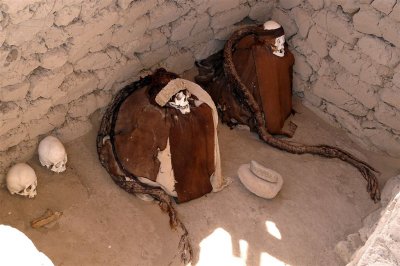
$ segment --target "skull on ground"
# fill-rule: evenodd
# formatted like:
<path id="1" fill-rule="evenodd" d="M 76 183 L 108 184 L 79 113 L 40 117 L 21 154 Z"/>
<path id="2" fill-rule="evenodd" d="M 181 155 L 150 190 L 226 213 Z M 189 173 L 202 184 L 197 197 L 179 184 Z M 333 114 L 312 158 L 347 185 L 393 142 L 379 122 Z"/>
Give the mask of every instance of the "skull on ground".
<path id="1" fill-rule="evenodd" d="M 16 163 L 8 172 L 6 178 L 7 188 L 11 194 L 16 194 L 31 198 L 34 198 L 37 194 L 36 187 L 37 189 L 37 179 L 36 175 L 34 171 L 28 164 L 22 163 Z"/>
<path id="2" fill-rule="evenodd" d="M 39 144 L 38 150 L 39 158 L 42 165 L 57 173 L 62 172 L 66 170 L 67 156 L 66 151 L 63 145 L 60 140 L 53 136 L 48 136 L 42 140 Z"/>

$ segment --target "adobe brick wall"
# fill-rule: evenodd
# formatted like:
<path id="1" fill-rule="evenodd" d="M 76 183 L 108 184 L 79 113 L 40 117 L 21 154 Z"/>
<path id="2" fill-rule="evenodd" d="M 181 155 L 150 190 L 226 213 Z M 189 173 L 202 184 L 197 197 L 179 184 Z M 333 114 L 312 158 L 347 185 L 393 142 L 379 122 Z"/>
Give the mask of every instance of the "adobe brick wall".
<path id="1" fill-rule="evenodd" d="M 271 17 L 283 25 L 288 34 L 290 46 L 294 52 L 296 60 L 294 71 L 294 89 L 297 95 L 303 98 L 305 104 L 316 113 L 331 123 L 343 128 L 348 132 L 352 139 L 368 149 L 384 151 L 392 156 L 400 157 L 400 11 L 400 1 L 392 0 L 280 0 Z"/>
<path id="2" fill-rule="evenodd" d="M 198 0 L 187 1 L 143 0 L 92 0 L 88 1 L 72 0 L 3 0 L 0 4 L 0 177 L 15 160 L 26 160 L 35 152 L 38 140 L 47 134 L 55 134 L 64 142 L 70 141 L 88 132 L 92 126 L 88 119 L 93 112 L 107 105 L 115 92 L 124 86 L 158 67 L 164 67 L 179 74 L 193 67 L 195 60 L 204 58 L 222 48 L 225 40 L 236 27 L 235 24 L 246 18 L 258 22 L 262 22 L 270 18 L 276 1 L 234 0 L 208 1 Z"/>

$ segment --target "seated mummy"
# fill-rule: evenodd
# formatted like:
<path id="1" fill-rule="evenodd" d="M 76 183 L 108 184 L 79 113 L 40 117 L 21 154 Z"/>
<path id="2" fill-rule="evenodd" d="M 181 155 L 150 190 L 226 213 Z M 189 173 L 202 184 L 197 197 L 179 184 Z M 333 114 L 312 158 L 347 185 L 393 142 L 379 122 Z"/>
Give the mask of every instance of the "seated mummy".
<path id="1" fill-rule="evenodd" d="M 194 83 L 180 78 L 175 74 L 161 69 L 156 71 L 151 85 L 135 91 L 124 100 L 120 107 L 115 124 L 115 152 L 123 168 L 138 178 L 139 181 L 148 185 L 161 187 L 170 195 L 177 198 L 177 202 L 185 202 L 202 196 L 207 193 L 220 190 L 224 183 L 221 172 L 218 141 L 216 129 L 218 121 L 217 111 L 211 98 L 201 87 Z"/>

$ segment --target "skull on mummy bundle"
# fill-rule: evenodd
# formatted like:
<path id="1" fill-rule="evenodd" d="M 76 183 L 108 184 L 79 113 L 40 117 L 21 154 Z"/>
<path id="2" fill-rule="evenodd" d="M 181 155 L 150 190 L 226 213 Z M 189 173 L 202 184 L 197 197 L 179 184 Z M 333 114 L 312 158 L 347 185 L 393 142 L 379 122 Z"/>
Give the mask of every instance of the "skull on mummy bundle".
<path id="1" fill-rule="evenodd" d="M 24 163 L 16 163 L 8 172 L 6 178 L 7 188 L 11 194 L 16 194 L 30 198 L 34 198 L 37 194 L 36 187 L 37 189 L 37 177 L 33 169 L 28 165 Z"/>
<path id="2" fill-rule="evenodd" d="M 285 42 L 285 36 L 283 35 L 275 39 L 275 48 L 273 54 L 279 57 L 283 57 L 285 54 L 284 46 Z"/>
<path id="3" fill-rule="evenodd" d="M 58 173 L 62 172 L 66 170 L 67 156 L 66 151 L 63 145 L 60 140 L 53 136 L 48 136 L 42 140 L 39 144 L 38 150 L 39 158 L 42 166 L 46 166 L 48 168 L 52 171 Z"/>
<path id="4" fill-rule="evenodd" d="M 284 48 L 285 40 L 285 35 L 281 35 L 274 39 L 274 44 L 270 45 L 272 46 L 273 54 L 279 57 L 283 57 L 285 54 L 285 46 Z M 263 25 L 264 30 L 269 31 L 277 30 L 278 29 L 282 27 L 281 25 L 274 21 L 271 20 L 266 22 Z"/>
<path id="5" fill-rule="evenodd" d="M 185 114 L 190 113 L 190 107 L 189 98 L 191 95 L 189 91 L 185 90 L 181 90 L 173 96 L 172 96 L 170 100 L 167 104 L 169 106 L 179 110 L 182 114 Z"/>

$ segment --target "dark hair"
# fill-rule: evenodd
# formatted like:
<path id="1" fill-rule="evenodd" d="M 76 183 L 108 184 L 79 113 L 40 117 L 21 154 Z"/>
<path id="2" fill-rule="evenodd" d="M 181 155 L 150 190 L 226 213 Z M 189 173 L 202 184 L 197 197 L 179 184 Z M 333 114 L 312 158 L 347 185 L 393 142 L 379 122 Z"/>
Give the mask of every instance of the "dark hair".
<path id="1" fill-rule="evenodd" d="M 148 91 L 150 100 L 154 105 L 155 103 L 155 98 L 156 96 L 169 82 L 170 81 L 174 79 L 179 78 L 178 74 L 172 72 L 168 72 L 165 68 L 160 68 L 156 70 L 152 76 L 152 80 L 149 87 Z"/>
<path id="2" fill-rule="evenodd" d="M 284 35 L 284 30 L 282 26 L 280 27 L 275 29 L 269 30 L 267 30 L 263 29 L 263 30 L 260 34 L 260 35 L 264 35 L 265 37 L 265 35 L 270 36 L 276 38 L 280 37 L 280 36 Z"/>

